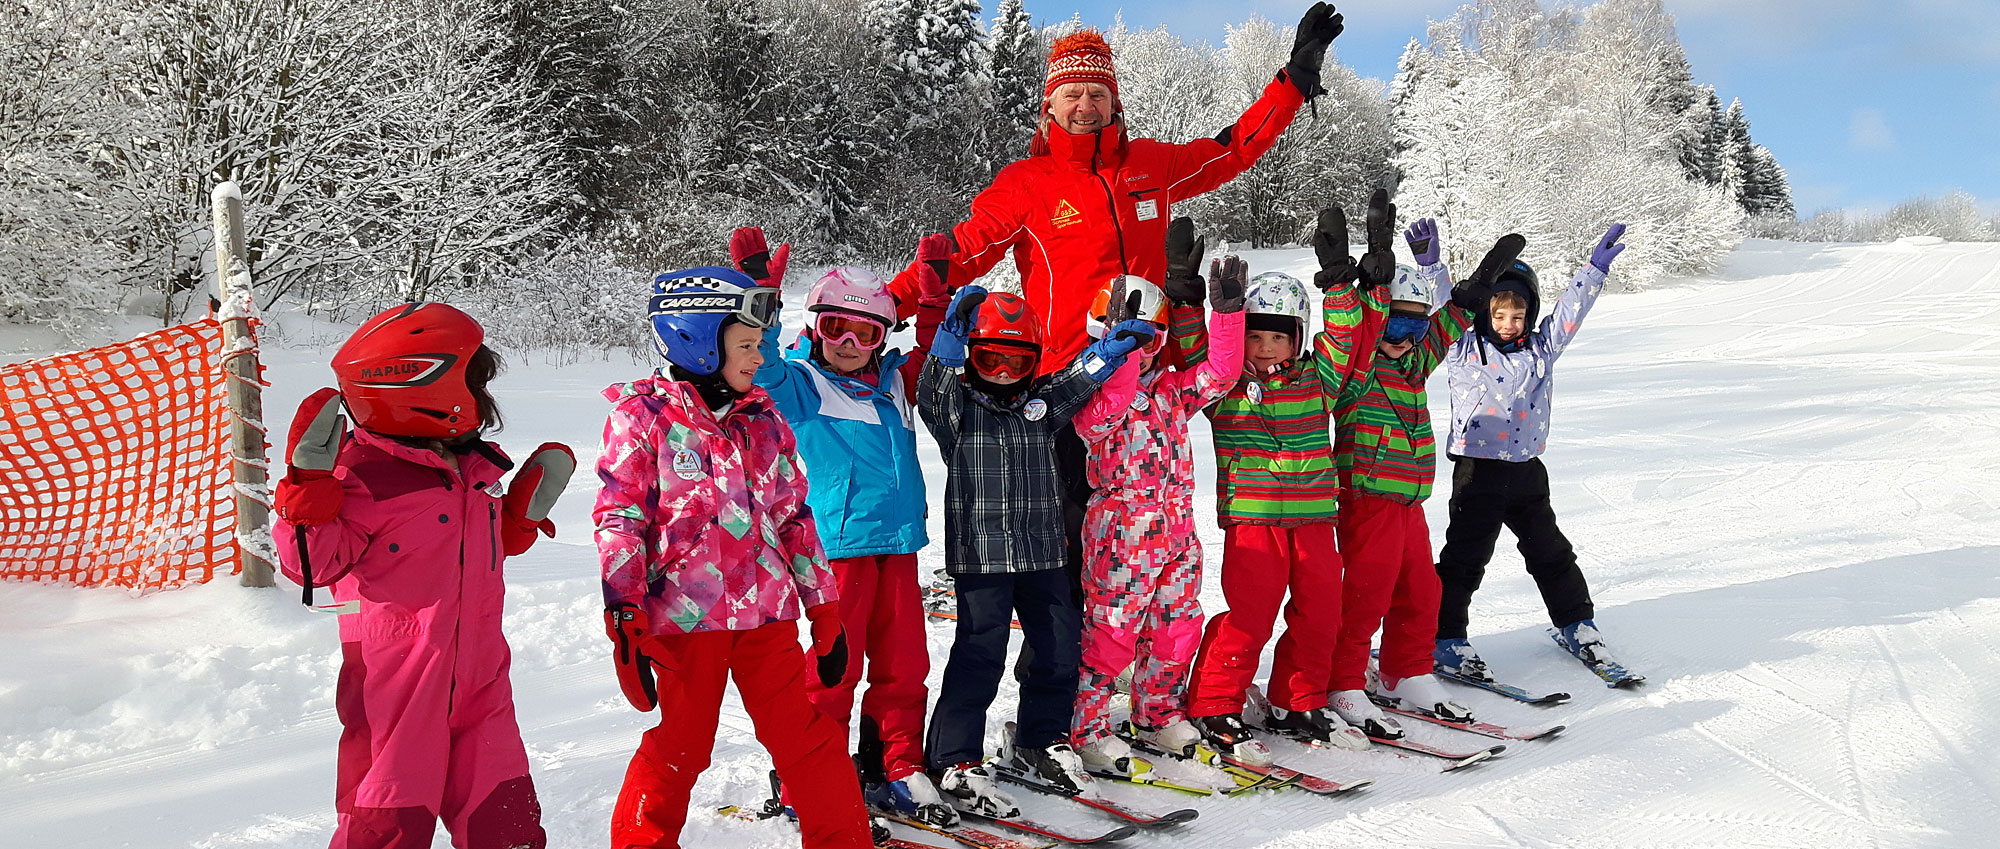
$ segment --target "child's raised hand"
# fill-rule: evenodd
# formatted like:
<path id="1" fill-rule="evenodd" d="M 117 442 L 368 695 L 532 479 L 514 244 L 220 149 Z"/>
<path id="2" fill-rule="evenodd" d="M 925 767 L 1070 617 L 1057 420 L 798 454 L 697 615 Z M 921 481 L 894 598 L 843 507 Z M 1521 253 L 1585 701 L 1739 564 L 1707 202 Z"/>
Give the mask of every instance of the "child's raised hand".
<path id="1" fill-rule="evenodd" d="M 1611 263 L 1627 247 L 1619 242 L 1626 230 L 1626 224 L 1612 224 L 1593 250 L 1590 263 L 1601 271 L 1608 273 Z"/>
<path id="2" fill-rule="evenodd" d="M 1393 228 L 1397 212 L 1396 207 L 1389 199 L 1386 189 L 1377 189 L 1371 197 L 1366 221 L 1367 249 L 1359 264 L 1360 276 L 1357 288 L 1366 291 L 1375 287 L 1387 285 L 1395 277 L 1395 259 L 1393 251 Z"/>
<path id="3" fill-rule="evenodd" d="M 1338 206 L 1321 209 L 1313 237 L 1313 246 L 1321 269 L 1313 277 L 1313 284 L 1324 292 L 1338 285 L 1347 285 L 1360 278 L 1360 269 L 1351 256 L 1345 213 Z"/>
<path id="4" fill-rule="evenodd" d="M 781 289 L 789 255 L 789 243 L 782 244 L 774 253 L 768 246 L 765 235 L 760 227 L 742 227 L 733 231 L 729 241 L 729 250 L 732 262 L 735 267 L 762 285 Z"/>
<path id="5" fill-rule="evenodd" d="M 952 368 L 962 368 L 965 362 L 969 337 L 972 331 L 977 312 L 987 296 L 987 289 L 977 285 L 967 285 L 960 288 L 946 310 L 946 316 L 931 344 L 930 355 L 946 366 Z"/>
<path id="6" fill-rule="evenodd" d="M 949 294 L 947 279 L 950 255 L 956 251 L 954 238 L 949 234 L 930 234 L 920 238 L 917 249 L 917 260 L 921 267 L 919 271 L 919 299 L 921 303 L 932 304 L 945 301 Z"/>
<path id="7" fill-rule="evenodd" d="M 1197 237 L 1191 217 L 1178 217 L 1171 222 L 1167 234 L 1166 249 L 1167 273 L 1163 289 L 1167 297 L 1174 302 L 1186 305 L 1200 304 L 1206 292 L 1202 289 L 1201 263 L 1205 250 L 1205 243 Z"/>
<path id="8" fill-rule="evenodd" d="M 1463 310 L 1478 312 L 1485 310 L 1491 295 L 1491 286 L 1502 272 L 1513 265 L 1525 247 L 1525 238 L 1518 234 L 1508 234 L 1497 241 L 1495 245 L 1485 256 L 1473 274 L 1456 285 L 1452 293 L 1452 303 Z"/>
<path id="9" fill-rule="evenodd" d="M 1421 266 L 1435 265 L 1441 257 L 1441 241 L 1438 237 L 1436 221 L 1430 218 L 1422 218 L 1413 223 L 1403 234 L 1415 260 Z"/>
<path id="10" fill-rule="evenodd" d="M 1224 314 L 1241 312 L 1245 308 L 1247 288 L 1247 264 L 1237 256 L 1231 255 L 1212 262 L 1209 286 L 1210 292 L 1210 305 L 1215 312 Z"/>

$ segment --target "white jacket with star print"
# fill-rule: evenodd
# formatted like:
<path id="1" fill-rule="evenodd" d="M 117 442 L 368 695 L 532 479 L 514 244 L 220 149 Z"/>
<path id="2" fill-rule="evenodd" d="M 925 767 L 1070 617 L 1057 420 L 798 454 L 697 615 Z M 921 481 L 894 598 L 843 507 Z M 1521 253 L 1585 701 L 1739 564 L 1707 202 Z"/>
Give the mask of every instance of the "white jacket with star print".
<path id="1" fill-rule="evenodd" d="M 1576 272 L 1551 313 L 1512 352 L 1503 352 L 1480 333 L 1468 332 L 1453 344 L 1446 358 L 1452 399 L 1452 420 L 1447 450 L 1450 455 L 1521 462 L 1540 456 L 1545 449 L 1551 421 L 1553 368 L 1604 287 L 1606 273 L 1587 263 Z M 1483 313 L 1476 320 L 1487 321 Z"/>

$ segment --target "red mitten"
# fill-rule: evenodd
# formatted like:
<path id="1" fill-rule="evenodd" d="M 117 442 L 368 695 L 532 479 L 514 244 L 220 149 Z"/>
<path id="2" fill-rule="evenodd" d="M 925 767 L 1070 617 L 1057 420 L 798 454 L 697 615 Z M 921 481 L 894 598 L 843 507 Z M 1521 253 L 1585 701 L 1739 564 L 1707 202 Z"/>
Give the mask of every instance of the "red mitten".
<path id="1" fill-rule="evenodd" d="M 537 532 L 553 538 L 556 526 L 547 517 L 575 470 L 576 462 L 572 451 L 566 445 L 550 442 L 539 446 L 517 472 L 502 502 L 503 523 L 502 528 L 503 546 L 508 556 L 518 555 L 529 549 L 536 540 Z"/>
<path id="2" fill-rule="evenodd" d="M 729 250 L 732 262 L 735 267 L 762 285 L 781 289 L 789 255 L 789 243 L 782 244 L 774 253 L 768 246 L 765 235 L 760 227 L 742 227 L 733 231 L 729 241 Z"/>
<path id="3" fill-rule="evenodd" d="M 949 304 L 950 294 L 947 281 L 950 256 L 953 250 L 953 239 L 947 234 L 932 234 L 921 237 L 917 250 L 919 293 L 919 305 L 944 307 Z"/>
<path id="4" fill-rule="evenodd" d="M 621 690 L 634 709 L 648 713 L 657 706 L 657 691 L 651 662 L 639 650 L 639 642 L 648 634 L 648 618 L 643 608 L 629 603 L 618 603 L 607 608 L 604 615 L 607 635 L 614 643 L 614 660 Z"/>
<path id="5" fill-rule="evenodd" d="M 341 484 L 332 476 L 346 430 L 338 390 L 323 387 L 303 400 L 294 417 L 288 435 L 288 473 L 276 484 L 274 506 L 282 519 L 294 525 L 313 526 L 331 521 L 339 515 L 343 497 Z"/>

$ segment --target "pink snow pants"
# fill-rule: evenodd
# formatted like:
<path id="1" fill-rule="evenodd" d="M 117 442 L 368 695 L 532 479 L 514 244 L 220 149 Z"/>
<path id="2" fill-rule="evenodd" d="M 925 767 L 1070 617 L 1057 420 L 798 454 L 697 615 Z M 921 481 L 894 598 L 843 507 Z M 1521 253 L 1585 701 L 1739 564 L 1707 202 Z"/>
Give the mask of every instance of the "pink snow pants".
<path id="1" fill-rule="evenodd" d="M 1342 607 L 1344 614 L 1333 659 L 1330 684 L 1333 691 L 1363 689 L 1371 641 L 1379 627 L 1382 634 L 1379 667 L 1383 676 L 1393 681 L 1431 673 L 1442 584 L 1435 569 L 1426 519 L 1421 504 L 1402 504 L 1389 499 L 1360 495 L 1342 499 L 1339 515 L 1339 540 L 1346 562 Z"/>
<path id="2" fill-rule="evenodd" d="M 1079 688 L 1072 725 L 1072 745 L 1083 746 L 1111 733 L 1109 706 L 1116 678 L 1128 665 L 1136 664 L 1132 681 L 1132 721 L 1156 728 L 1186 717 L 1187 672 L 1200 644 L 1203 615 L 1199 600 L 1203 560 L 1191 517 L 1160 510 L 1155 503 L 1106 500 L 1092 503 L 1084 532 L 1086 559 L 1082 581 L 1085 596 Z"/>
<path id="3" fill-rule="evenodd" d="M 458 640 L 456 652 L 389 635 L 342 642 L 343 662 L 336 691 L 336 709 L 343 726 L 337 755 L 336 808 L 339 818 L 331 849 L 429 849 L 436 821 L 442 817 L 456 849 L 539 849 L 546 844 L 539 808 L 515 715 L 508 676 L 509 654 L 496 621 L 464 622 L 460 629 L 489 628 L 493 638 Z M 378 619 L 368 625 L 378 629 L 396 625 Z"/>

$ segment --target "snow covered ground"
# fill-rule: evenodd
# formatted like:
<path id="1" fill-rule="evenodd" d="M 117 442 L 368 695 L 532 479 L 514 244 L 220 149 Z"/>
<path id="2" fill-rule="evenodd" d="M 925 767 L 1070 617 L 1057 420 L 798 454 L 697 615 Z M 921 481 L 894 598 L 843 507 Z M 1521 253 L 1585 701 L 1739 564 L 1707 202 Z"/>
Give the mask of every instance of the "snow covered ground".
<path id="1" fill-rule="evenodd" d="M 1820 246 L 1750 241 L 1715 279 L 1603 299 L 1562 363 L 1550 462 L 1558 512 L 1585 565 L 1611 646 L 1650 681 L 1637 692 L 1611 691 L 1549 643 L 1536 590 L 1504 543 L 1475 604 L 1474 641 L 1506 680 L 1576 695 L 1568 705 L 1538 709 L 1463 690 L 1483 718 L 1510 724 L 1568 723 L 1554 740 L 1512 744 L 1504 757 L 1447 776 L 1434 761 L 1389 754 L 1280 750 L 1283 760 L 1329 777 L 1376 776 L 1375 787 L 1337 799 L 1294 793 L 1200 800 L 1136 787 L 1108 791 L 1136 805 L 1199 807 L 1195 823 L 1127 840 L 1128 845 L 1196 847 L 1423 846 L 1443 847 L 1988 846 L 2000 802 L 2000 520 L 2000 245 Z M 0 844 L 12 847 L 317 847 L 332 832 L 334 619 L 300 609 L 295 590 L 247 591 L 221 580 L 214 585 L 136 598 L 114 591 L 0 584 Z M 651 716 L 630 711 L 618 696 L 604 639 L 587 515 L 595 481 L 581 474 L 556 514 L 561 536 L 510 562 L 509 619 L 519 711 L 554 847 L 602 846 L 622 768 Z M 495 387 L 510 421 L 501 442 L 519 451 L 545 439 L 565 439 L 589 462 L 607 406 L 595 392 L 644 368 L 618 353 L 610 361 L 552 369 L 521 357 Z M 766 760 L 736 704 L 694 796 L 697 809 L 761 799 Z M 329 380 L 326 345 L 271 352 L 268 406 L 277 434 L 300 397 Z M 683 839 L 687 847 L 796 847 L 784 825 L 736 823 L 696 812 Z M 1253 270 L 1307 270 L 1309 251 L 1253 254 Z M 343 331 L 292 323 L 290 338 L 336 343 Z M 1056 800 L 1026 798 L 1037 815 L 1076 821 Z M 1204 539 L 1214 564 L 1220 541 L 1205 497 Z M 1430 504 L 1434 540 L 1442 541 L 1445 489 Z M 942 659 L 950 626 L 931 630 L 932 657 Z M 1443 373 L 1432 387 L 1433 417 L 1444 417 Z M 1426 725 L 1413 734 L 1436 742 L 1462 736 Z M 1004 690 L 994 717 L 1009 715 L 1013 693 Z M 1204 602 L 1223 607 L 1213 579 Z"/>

